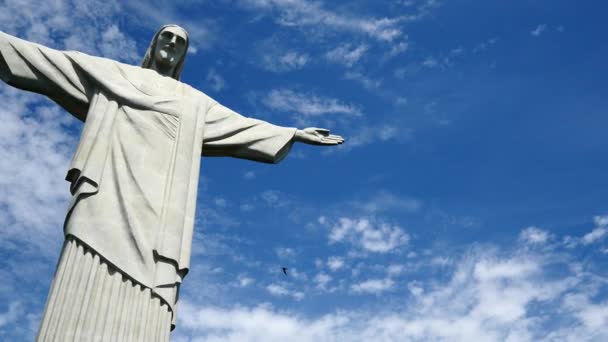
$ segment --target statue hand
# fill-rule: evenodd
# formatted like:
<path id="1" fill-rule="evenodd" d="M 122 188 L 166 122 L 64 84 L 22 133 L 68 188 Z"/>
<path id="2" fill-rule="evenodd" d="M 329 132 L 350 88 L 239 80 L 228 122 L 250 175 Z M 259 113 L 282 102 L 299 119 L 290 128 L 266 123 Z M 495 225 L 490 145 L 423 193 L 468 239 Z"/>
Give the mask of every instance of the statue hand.
<path id="1" fill-rule="evenodd" d="M 340 136 L 336 135 L 332 135 L 328 129 L 310 127 L 302 130 L 297 130 L 294 139 L 299 142 L 314 145 L 335 145 L 342 144 L 345 140 Z"/>

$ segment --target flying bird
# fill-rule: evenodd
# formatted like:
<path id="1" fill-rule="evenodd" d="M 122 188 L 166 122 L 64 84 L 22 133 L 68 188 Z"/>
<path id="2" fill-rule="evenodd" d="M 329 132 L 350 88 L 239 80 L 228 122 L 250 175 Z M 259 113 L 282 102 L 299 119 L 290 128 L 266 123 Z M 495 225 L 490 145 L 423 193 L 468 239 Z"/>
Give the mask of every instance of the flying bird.
<path id="1" fill-rule="evenodd" d="M 285 275 L 287 275 L 287 269 L 289 268 L 283 267 L 282 266 L 282 270 Z"/>

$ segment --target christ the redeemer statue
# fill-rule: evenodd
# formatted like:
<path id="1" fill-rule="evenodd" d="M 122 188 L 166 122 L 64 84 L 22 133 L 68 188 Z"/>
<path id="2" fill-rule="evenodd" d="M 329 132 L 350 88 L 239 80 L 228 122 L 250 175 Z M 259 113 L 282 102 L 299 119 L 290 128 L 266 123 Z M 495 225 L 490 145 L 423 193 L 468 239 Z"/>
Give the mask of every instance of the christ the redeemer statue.
<path id="1" fill-rule="evenodd" d="M 168 341 L 170 332 L 174 326 L 179 287 L 189 268 L 201 156 L 228 156 L 275 164 L 286 156 L 294 142 L 318 145 L 338 145 L 344 140 L 324 129 L 308 128 L 303 130 L 275 126 L 266 122 L 241 116 L 199 91 L 179 81 L 188 45 L 188 34 L 177 25 L 168 25 L 161 28 L 150 43 L 141 68 L 73 51 L 59 51 L 22 40 L 0 32 L 0 78 L 14 87 L 46 95 L 84 123 L 81 138 L 67 174 L 72 198 L 64 226 L 65 242 L 49 294 L 38 335 L 38 341 Z"/>

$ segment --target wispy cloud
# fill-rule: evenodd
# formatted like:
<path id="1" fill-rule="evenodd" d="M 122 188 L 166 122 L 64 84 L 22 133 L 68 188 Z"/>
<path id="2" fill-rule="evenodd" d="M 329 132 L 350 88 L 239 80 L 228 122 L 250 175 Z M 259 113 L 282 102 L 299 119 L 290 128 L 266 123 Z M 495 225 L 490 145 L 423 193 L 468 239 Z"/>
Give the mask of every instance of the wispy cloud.
<path id="1" fill-rule="evenodd" d="M 435 58 L 431 57 L 427 57 L 422 63 L 423 66 L 429 68 L 434 68 L 439 66 L 439 63 Z"/>
<path id="2" fill-rule="evenodd" d="M 99 55 L 130 63 L 138 63 L 143 56 L 138 56 L 135 40 L 123 32 L 115 23 L 114 18 L 125 17 L 124 7 L 118 2 L 113 0 L 105 2 L 103 6 L 99 6 L 98 2 L 89 0 L 77 1 L 69 0 L 65 1 L 43 2 L 28 0 L 3 2 L 0 6 L 0 23 L 4 31 L 15 34 L 28 40 L 59 49 L 76 50 L 94 55 Z"/>
<path id="3" fill-rule="evenodd" d="M 241 4 L 248 8 L 261 10 L 272 11 L 277 13 L 275 20 L 280 25 L 288 27 L 313 28 L 321 27 L 326 30 L 347 32 L 365 35 L 380 41 L 386 41 L 390 42 L 395 40 L 403 35 L 402 24 L 409 21 L 417 19 L 417 16 L 400 16 L 392 18 L 366 18 L 354 15 L 343 14 L 328 9 L 320 2 L 316 2 L 304 0 L 241 0 Z"/>
<path id="4" fill-rule="evenodd" d="M 573 248 L 577 247 L 581 245 L 585 246 L 593 244 L 600 241 L 605 238 L 608 233 L 608 216 L 595 216 L 594 218 L 595 228 L 581 237 L 565 236 L 563 239 L 563 243 L 566 247 Z"/>
<path id="5" fill-rule="evenodd" d="M 526 243 L 535 245 L 536 244 L 542 244 L 547 243 L 551 236 L 547 231 L 537 227 L 531 226 L 521 231 L 519 238 Z"/>
<path id="6" fill-rule="evenodd" d="M 406 51 L 409 47 L 409 43 L 406 41 L 401 41 L 391 46 L 391 50 L 389 52 L 389 56 L 393 57 L 398 55 Z"/>
<path id="7" fill-rule="evenodd" d="M 328 291 L 329 290 L 328 285 L 331 281 L 333 278 L 329 275 L 325 273 L 321 272 L 320 271 L 313 279 L 316 285 L 317 289 Z"/>
<path id="8" fill-rule="evenodd" d="M 346 66 L 350 67 L 358 61 L 364 54 L 368 50 L 368 46 L 364 44 L 354 47 L 350 44 L 343 44 L 329 51 L 325 55 L 326 59 L 332 62 L 342 64 Z"/>
<path id="9" fill-rule="evenodd" d="M 197 6 L 196 2 L 183 1 L 175 2 L 171 2 L 160 0 L 131 0 L 124 3 L 123 7 L 130 10 L 127 14 L 136 19 L 131 21 L 135 24 L 139 24 L 154 33 L 159 27 L 168 23 L 178 23 L 188 31 L 190 39 L 194 44 L 188 52 L 195 53 L 200 49 L 205 50 L 211 48 L 221 36 L 218 32 L 219 31 L 213 19 L 196 17 L 194 20 L 184 13 L 192 12 L 192 7 Z M 96 6 L 94 10 L 104 6 Z"/>
<path id="10" fill-rule="evenodd" d="M 283 247 L 274 248 L 277 255 L 281 260 L 285 260 L 292 261 L 295 259 L 297 253 L 296 252 L 293 248 Z"/>
<path id="11" fill-rule="evenodd" d="M 496 37 L 492 37 L 476 45 L 473 49 L 473 53 L 478 53 L 482 52 L 486 50 L 490 47 L 494 45 L 498 42 L 498 38 Z"/>
<path id="12" fill-rule="evenodd" d="M 286 198 L 282 192 L 275 190 L 264 190 L 260 195 L 261 200 L 268 206 L 276 208 L 285 206 L 289 204 L 289 200 Z"/>
<path id="13" fill-rule="evenodd" d="M 301 301 L 305 296 L 305 294 L 301 291 L 294 291 L 290 290 L 286 287 L 278 284 L 274 284 L 274 283 L 267 286 L 266 289 L 271 295 L 281 297 L 287 296 L 292 298 L 297 301 Z"/>
<path id="14" fill-rule="evenodd" d="M 247 171 L 243 174 L 243 178 L 247 180 L 251 180 L 256 178 L 256 173 L 253 171 Z"/>
<path id="15" fill-rule="evenodd" d="M 239 287 L 246 287 L 254 283 L 255 281 L 255 279 L 242 274 L 240 275 L 239 275 L 237 279 L 237 283 Z"/>
<path id="16" fill-rule="evenodd" d="M 573 265 L 575 258 L 566 250 L 537 253 L 524 249 L 488 245 L 473 247 L 464 254 L 456 258 L 456 262 L 445 271 L 449 276 L 444 279 L 412 280 L 407 283 L 403 297 L 408 299 L 380 310 L 372 306 L 355 310 L 343 309 L 330 310 L 315 316 L 303 316 L 297 313 L 281 311 L 268 306 L 249 307 L 240 305 L 229 308 L 183 303 L 180 324 L 183 333 L 206 340 L 239 341 L 265 340 L 270 342 L 287 340 L 301 342 L 342 340 L 353 341 L 489 341 L 590 341 L 608 339 L 608 301 L 595 296 L 598 288 L 606 284 L 602 278 Z M 395 292 L 398 283 L 390 278 L 369 278 L 353 284 L 349 288 L 354 296 Z M 551 270 L 561 269 L 556 273 Z"/>
<path id="17" fill-rule="evenodd" d="M 334 256 L 328 258 L 327 263 L 328 268 L 332 271 L 336 271 L 344 267 L 345 264 L 344 259 L 345 258 Z"/>
<path id="18" fill-rule="evenodd" d="M 361 209 L 368 213 L 377 213 L 389 211 L 401 211 L 410 212 L 410 213 L 419 211 L 422 207 L 422 203 L 420 200 L 404 196 L 399 196 L 387 191 L 379 191 L 366 199 L 352 202 L 353 206 L 359 209 Z"/>
<path id="19" fill-rule="evenodd" d="M 276 296 L 284 296 L 289 294 L 289 291 L 284 287 L 280 285 L 276 284 L 271 284 L 266 287 L 266 288 L 269 293 Z"/>
<path id="20" fill-rule="evenodd" d="M 604 227 L 598 227 L 586 234 L 582 237 L 582 242 L 584 245 L 588 245 L 600 240 L 604 238 L 608 233 L 608 228 Z"/>
<path id="21" fill-rule="evenodd" d="M 299 53 L 295 51 L 290 51 L 280 54 L 276 51 L 264 54 L 262 57 L 262 67 L 267 70 L 275 72 L 284 72 L 301 69 L 309 63 L 311 59 L 310 55 L 306 53 Z"/>
<path id="22" fill-rule="evenodd" d="M 531 31 L 530 32 L 531 35 L 537 37 L 539 36 L 546 30 L 547 26 L 546 24 L 539 24 L 536 28 Z"/>
<path id="23" fill-rule="evenodd" d="M 204 88 L 208 87 L 214 91 L 214 92 L 218 92 L 226 88 L 226 82 L 222 76 L 213 68 L 210 68 L 207 74 L 206 81 L 207 82 Z"/>
<path id="24" fill-rule="evenodd" d="M 23 309 L 22 304 L 18 301 L 14 301 L 9 304 L 8 311 L 0 313 L 0 328 L 6 325 L 16 323 L 22 313 Z"/>
<path id="25" fill-rule="evenodd" d="M 268 108 L 277 111 L 295 113 L 301 114 L 307 116 L 316 116 L 332 114 L 339 114 L 357 116 L 362 115 L 360 109 L 354 105 L 345 103 L 333 98 L 319 96 L 312 94 L 300 93 L 287 89 L 276 89 L 271 91 L 267 95 L 262 101 Z"/>
<path id="26" fill-rule="evenodd" d="M 391 290 L 394 286 L 394 281 L 389 278 L 383 279 L 371 279 L 355 284 L 351 285 L 351 290 L 356 293 L 360 293 L 379 294 L 386 291 Z"/>
<path id="27" fill-rule="evenodd" d="M 379 125 L 374 123 L 370 124 L 360 124 L 358 129 L 351 134 L 346 136 L 346 143 L 331 150 L 327 150 L 323 152 L 328 154 L 347 151 L 360 147 L 376 143 L 385 143 L 390 141 L 394 142 L 403 143 L 409 141 L 413 138 L 412 130 L 407 128 L 399 127 L 398 125 L 384 124 Z"/>
<path id="28" fill-rule="evenodd" d="M 350 70 L 352 71 L 347 71 L 344 75 L 345 79 L 354 81 L 358 83 L 367 89 L 372 90 L 376 89 L 380 87 L 382 83 L 382 79 L 376 79 L 364 74 L 359 71 L 354 71 Z"/>

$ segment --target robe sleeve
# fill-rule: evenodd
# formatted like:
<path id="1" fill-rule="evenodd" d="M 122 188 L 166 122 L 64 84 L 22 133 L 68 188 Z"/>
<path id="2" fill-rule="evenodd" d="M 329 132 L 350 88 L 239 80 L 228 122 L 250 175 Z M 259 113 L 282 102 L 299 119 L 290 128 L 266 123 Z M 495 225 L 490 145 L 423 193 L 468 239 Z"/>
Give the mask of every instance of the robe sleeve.
<path id="1" fill-rule="evenodd" d="M 268 163 L 277 163 L 287 155 L 293 144 L 293 138 L 297 129 L 277 126 L 260 120 L 244 117 L 218 103 L 213 105 L 207 113 L 204 132 L 202 152 L 203 156 L 227 156 Z"/>
<path id="2" fill-rule="evenodd" d="M 87 74 L 80 69 L 74 60 L 81 53 L 59 51 L 20 39 L 0 32 L 0 78 L 5 82 L 15 87 L 45 95 L 60 105 L 72 114 L 81 120 L 85 118 L 92 93 Z"/>

